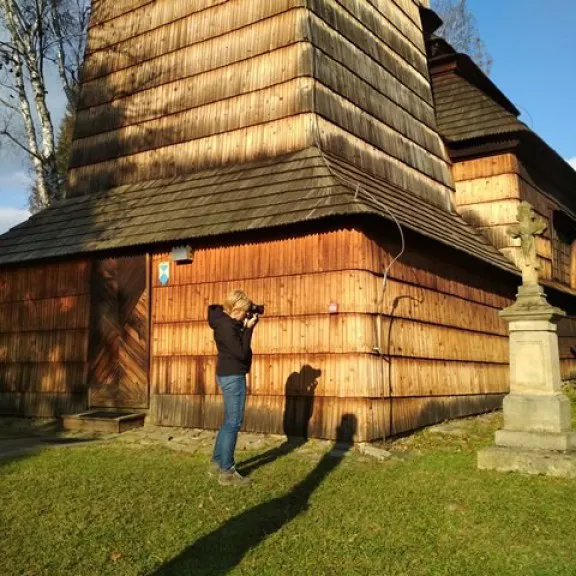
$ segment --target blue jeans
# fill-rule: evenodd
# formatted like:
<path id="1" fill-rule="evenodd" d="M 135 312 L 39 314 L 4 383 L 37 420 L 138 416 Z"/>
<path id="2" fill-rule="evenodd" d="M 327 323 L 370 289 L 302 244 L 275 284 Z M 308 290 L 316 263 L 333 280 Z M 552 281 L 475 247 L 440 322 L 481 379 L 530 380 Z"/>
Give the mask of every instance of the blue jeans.
<path id="1" fill-rule="evenodd" d="M 228 376 L 216 376 L 217 382 L 222 391 L 224 399 L 224 422 L 217 435 L 212 459 L 224 472 L 235 467 L 234 453 L 238 434 L 243 422 L 246 396 L 246 375 L 230 375 Z"/>

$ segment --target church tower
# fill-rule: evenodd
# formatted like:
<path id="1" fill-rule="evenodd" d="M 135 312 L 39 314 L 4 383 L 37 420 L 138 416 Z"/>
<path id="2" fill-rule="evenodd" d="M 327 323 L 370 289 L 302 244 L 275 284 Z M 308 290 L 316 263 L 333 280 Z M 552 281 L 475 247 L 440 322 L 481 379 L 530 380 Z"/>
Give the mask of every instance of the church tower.
<path id="1" fill-rule="evenodd" d="M 71 163 L 70 182 L 74 195 L 98 192 L 117 186 L 275 157 L 312 147 L 354 164 L 360 170 L 383 179 L 391 188 L 398 188 L 445 209 L 451 209 L 452 182 L 444 148 L 436 129 L 423 30 L 421 0 L 201 0 L 186 3 L 169 0 L 94 0 Z"/>

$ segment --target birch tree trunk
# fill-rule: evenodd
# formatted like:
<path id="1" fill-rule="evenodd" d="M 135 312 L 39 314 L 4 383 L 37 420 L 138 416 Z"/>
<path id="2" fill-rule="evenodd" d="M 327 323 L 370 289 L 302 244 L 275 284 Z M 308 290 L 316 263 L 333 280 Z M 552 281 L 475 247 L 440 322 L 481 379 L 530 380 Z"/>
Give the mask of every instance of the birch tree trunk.
<path id="1" fill-rule="evenodd" d="M 36 178 L 32 208 L 38 210 L 48 207 L 51 203 L 64 197 L 63 181 L 58 169 L 54 122 L 46 100 L 46 80 L 45 71 L 51 67 L 58 72 L 64 92 L 69 102 L 75 104 L 78 69 L 83 53 L 88 16 L 89 0 L 0 0 L 0 102 L 6 105 L 8 111 L 16 112 L 24 129 L 25 141 L 9 122 L 5 122 L 0 134 L 27 153 Z M 1 96 L 2 88 L 9 91 L 9 97 L 16 96 L 19 103 L 17 107 Z"/>
<path id="2" fill-rule="evenodd" d="M 46 185 L 44 175 L 43 159 L 39 152 L 35 129 L 29 102 L 25 88 L 23 77 L 23 68 L 21 60 L 17 55 L 17 68 L 18 72 L 15 78 L 15 82 L 20 104 L 20 108 L 28 140 L 29 153 L 36 177 L 36 185 L 38 193 L 38 197 L 41 207 L 46 208 L 50 203 L 51 191 Z"/>

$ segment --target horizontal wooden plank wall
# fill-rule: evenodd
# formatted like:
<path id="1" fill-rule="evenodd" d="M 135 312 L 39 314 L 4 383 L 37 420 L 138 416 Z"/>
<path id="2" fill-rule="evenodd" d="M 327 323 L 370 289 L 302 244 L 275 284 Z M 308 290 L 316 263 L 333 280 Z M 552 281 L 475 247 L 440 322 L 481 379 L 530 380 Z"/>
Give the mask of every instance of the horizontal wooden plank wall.
<path id="1" fill-rule="evenodd" d="M 538 213 L 542 214 L 549 224 L 549 231 L 546 237 L 547 247 L 552 264 L 551 276 L 552 280 L 576 289 L 576 280 L 571 279 L 576 270 L 576 253 L 574 241 L 565 240 L 560 232 L 554 226 L 553 216 L 555 211 L 559 211 L 570 217 L 576 223 L 576 212 L 570 211 L 557 200 L 554 188 L 548 190 L 545 185 L 536 183 L 532 178 L 524 165 L 520 163 L 519 177 L 521 198 L 530 202 Z M 575 236 L 574 230 L 571 232 L 572 240 Z"/>
<path id="2" fill-rule="evenodd" d="M 512 239 L 507 233 L 508 227 L 516 223 L 518 205 L 525 199 L 529 201 L 534 199 L 526 197 L 520 175 L 520 163 L 515 154 L 509 153 L 453 163 L 453 171 L 456 188 L 456 205 L 458 211 L 466 221 L 483 232 L 491 242 L 516 263 L 520 263 L 520 241 Z M 537 239 L 536 247 L 541 266 L 541 278 L 548 280 L 552 280 L 552 257 L 550 235 L 550 226 L 544 235 Z M 550 225 L 549 211 L 541 211 L 540 202 L 535 208 L 539 216 L 545 218 Z"/>
<path id="3" fill-rule="evenodd" d="M 16 415 L 50 416 L 84 410 L 87 400 L 86 369 L 89 317 L 89 287 L 90 265 L 85 261 L 74 261 L 0 270 L 0 413 Z"/>
<path id="4" fill-rule="evenodd" d="M 566 381 L 572 380 L 576 380 L 576 305 L 573 305 L 567 317 L 560 322 L 558 328 L 558 332 L 560 355 L 561 378 Z"/>
<path id="5" fill-rule="evenodd" d="M 497 311 L 511 302 L 507 292 L 490 291 L 490 280 L 481 280 L 472 263 L 468 269 L 446 265 L 446 255 L 435 254 L 414 238 L 404 261 L 394 266 L 384 296 L 380 321 L 378 314 L 383 268 L 398 248 L 394 242 L 368 235 L 358 229 L 343 229 L 225 247 L 198 249 L 191 264 L 171 267 L 170 283 L 162 287 L 153 273 L 152 400 L 152 420 L 159 424 L 216 428 L 223 408 L 215 381 L 215 349 L 206 319 L 206 306 L 221 301 L 230 288 L 241 287 L 257 302 L 266 304 L 266 313 L 256 331 L 253 343 L 255 354 L 249 385 L 246 430 L 283 433 L 286 414 L 295 414 L 295 428 L 301 430 L 309 413 L 308 434 L 333 439 L 336 425 L 342 414 L 355 413 L 359 421 L 358 440 L 368 440 L 410 429 L 456 414 L 471 413 L 496 406 L 507 388 L 508 346 L 505 325 L 499 320 Z M 161 261 L 170 261 L 168 253 L 153 256 L 153 271 Z M 330 302 L 338 304 L 338 314 L 329 314 Z M 397 233 L 392 226 L 386 230 L 389 237 Z M 379 343 L 383 356 L 373 353 Z"/>
<path id="6" fill-rule="evenodd" d="M 541 265 L 541 278 L 550 281 L 555 280 L 570 288 L 568 274 L 561 275 L 553 262 L 553 239 L 554 235 L 552 215 L 555 210 L 566 210 L 551 194 L 537 185 L 530 176 L 520 160 L 512 152 L 458 162 L 453 165 L 453 171 L 456 184 L 456 203 L 459 213 L 470 223 L 482 231 L 490 241 L 516 262 L 520 263 L 520 252 L 519 241 L 512 239 L 506 232 L 507 228 L 516 222 L 516 213 L 519 203 L 524 200 L 533 205 L 537 214 L 547 222 L 548 228 L 542 237 L 537 238 L 536 246 Z M 560 322 L 558 334 L 560 350 L 562 379 L 566 380 L 576 378 L 576 321 L 572 316 Z M 574 305 L 569 301 L 557 303 L 561 307 L 568 305 L 568 312 L 573 315 Z"/>
<path id="7" fill-rule="evenodd" d="M 559 239 L 553 225 L 553 213 L 557 210 L 568 212 L 554 197 L 553 190 L 547 191 L 534 182 L 521 162 L 514 153 L 507 153 L 454 163 L 453 169 L 456 185 L 456 203 L 458 211 L 468 222 L 482 231 L 492 242 L 515 262 L 519 263 L 520 259 L 519 241 L 511 239 L 506 231 L 508 227 L 516 222 L 516 214 L 519 203 L 525 200 L 534 206 L 536 214 L 547 222 L 548 228 L 544 234 L 537 239 L 536 246 L 541 265 L 541 277 L 546 280 L 559 282 L 569 287 L 571 283 L 569 255 L 566 261 L 562 261 L 554 253 L 559 254 Z M 571 247 L 567 246 L 565 252 L 569 253 Z"/>

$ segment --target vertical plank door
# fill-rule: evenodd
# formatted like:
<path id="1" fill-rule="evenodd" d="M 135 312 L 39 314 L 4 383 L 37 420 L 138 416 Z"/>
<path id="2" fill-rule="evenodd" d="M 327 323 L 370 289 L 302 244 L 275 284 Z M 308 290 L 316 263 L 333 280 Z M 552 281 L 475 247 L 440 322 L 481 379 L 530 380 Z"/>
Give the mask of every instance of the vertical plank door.
<path id="1" fill-rule="evenodd" d="M 91 290 L 91 314 L 89 362 L 90 407 L 149 408 L 149 287 L 147 255 L 134 256 L 99 260 L 94 263 Z"/>

